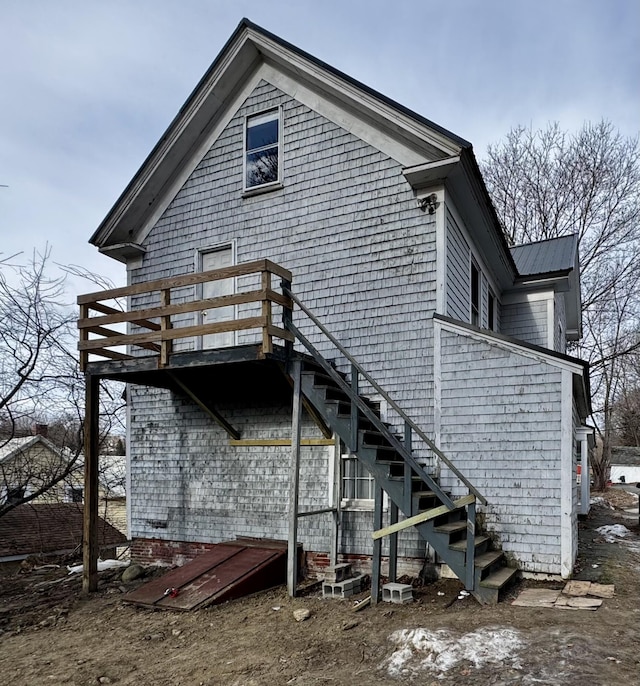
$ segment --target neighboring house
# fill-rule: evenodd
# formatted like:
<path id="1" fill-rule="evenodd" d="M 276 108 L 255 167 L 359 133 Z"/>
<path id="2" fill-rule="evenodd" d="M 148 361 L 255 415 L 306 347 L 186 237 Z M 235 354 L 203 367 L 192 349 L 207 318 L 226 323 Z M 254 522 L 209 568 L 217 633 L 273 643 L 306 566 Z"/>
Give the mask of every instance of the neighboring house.
<path id="1" fill-rule="evenodd" d="M 400 571 L 418 572 L 426 559 L 446 562 L 479 598 L 511 577 L 503 561 L 526 572 L 570 576 L 576 558 L 578 501 L 575 466 L 590 431 L 584 425 L 590 409 L 587 363 L 565 354 L 565 344 L 581 336 L 578 251 L 576 236 L 508 248 L 469 143 L 245 20 L 238 28 L 91 240 L 102 252 L 127 264 L 128 287 L 80 297 L 80 351 L 93 398 L 100 377 L 128 381 L 130 512 L 134 559 L 182 561 L 216 542 L 240 536 L 301 541 L 311 573 L 337 558 L 372 566 L 377 580 L 380 549 L 371 531 L 404 516 L 423 516 L 422 522 L 383 540 L 392 578 Z M 359 388 L 343 386 L 354 381 L 353 366 L 305 314 L 303 304 L 379 385 L 375 387 L 358 371 Z M 474 530 L 476 506 L 485 532 L 465 542 L 466 532 Z M 127 296 L 130 312 L 120 314 L 108 299 Z M 106 326 L 128 321 L 128 335 L 108 334 Z M 299 390 L 305 411 L 298 424 L 290 385 L 296 411 Z"/>
<path id="2" fill-rule="evenodd" d="M 83 514 L 81 505 L 73 503 L 21 504 L 0 517 L 0 564 L 18 562 L 34 555 L 40 556 L 67 555 L 79 551 L 82 543 L 83 527 Z M 117 546 L 126 542 L 126 536 L 99 517 L 97 525 L 97 542 L 104 557 L 109 557 Z"/>
<path id="3" fill-rule="evenodd" d="M 614 483 L 629 483 L 640 482 L 640 447 L 626 447 L 619 446 L 611 448 L 611 457 L 610 480 Z"/>
<path id="4" fill-rule="evenodd" d="M 84 459 L 82 455 L 75 456 L 67 450 L 59 448 L 44 436 L 38 435 L 10 439 L 0 446 L 0 504 L 7 502 L 20 502 L 25 498 L 30 498 L 29 502 L 34 504 L 55 503 L 84 503 Z M 100 455 L 101 464 L 99 476 L 99 514 L 123 533 L 127 533 L 126 502 L 126 456 Z M 67 469 L 68 464 L 73 459 L 72 469 L 62 479 L 57 480 Z"/>
<path id="5" fill-rule="evenodd" d="M 15 501 L 38 494 L 32 501 L 37 502 L 83 502 L 83 477 L 75 464 L 70 473 L 61 478 L 67 470 L 69 462 L 73 458 L 41 434 L 31 436 L 14 438 L 0 444 L 0 503 Z"/>

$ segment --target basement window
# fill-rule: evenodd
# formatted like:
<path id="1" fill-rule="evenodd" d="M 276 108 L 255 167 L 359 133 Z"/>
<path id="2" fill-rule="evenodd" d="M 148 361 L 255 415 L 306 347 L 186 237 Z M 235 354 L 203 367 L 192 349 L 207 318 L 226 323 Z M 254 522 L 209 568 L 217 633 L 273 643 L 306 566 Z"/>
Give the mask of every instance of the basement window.
<path id="1" fill-rule="evenodd" d="M 374 496 L 375 482 L 373 478 L 363 465 L 354 455 L 348 454 L 342 454 L 341 505 L 342 509 L 361 509 L 368 510 L 373 509 L 374 503 Z"/>
<path id="2" fill-rule="evenodd" d="M 278 108 L 270 111 L 247 117 L 245 132 L 245 190 L 249 190 L 277 185 L 280 180 L 280 112 Z"/>

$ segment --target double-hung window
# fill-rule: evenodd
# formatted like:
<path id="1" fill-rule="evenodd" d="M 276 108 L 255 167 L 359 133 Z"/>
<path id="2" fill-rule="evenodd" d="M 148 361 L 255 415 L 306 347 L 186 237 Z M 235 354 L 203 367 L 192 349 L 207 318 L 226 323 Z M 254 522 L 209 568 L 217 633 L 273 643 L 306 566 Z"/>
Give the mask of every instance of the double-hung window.
<path id="1" fill-rule="evenodd" d="M 280 179 L 280 111 L 276 109 L 247 117 L 246 121 L 245 142 L 245 190 L 249 190 L 263 186 L 279 183 Z"/>

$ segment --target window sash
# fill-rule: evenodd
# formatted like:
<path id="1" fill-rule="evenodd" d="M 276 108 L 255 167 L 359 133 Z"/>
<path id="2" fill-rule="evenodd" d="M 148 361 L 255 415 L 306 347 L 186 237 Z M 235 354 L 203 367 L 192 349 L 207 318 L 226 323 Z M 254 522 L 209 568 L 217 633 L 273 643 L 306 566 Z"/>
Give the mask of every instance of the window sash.
<path id="1" fill-rule="evenodd" d="M 281 170 L 280 151 L 280 110 L 272 110 L 261 114 L 248 116 L 246 120 L 245 131 L 244 170 L 244 187 L 248 190 L 279 182 Z"/>

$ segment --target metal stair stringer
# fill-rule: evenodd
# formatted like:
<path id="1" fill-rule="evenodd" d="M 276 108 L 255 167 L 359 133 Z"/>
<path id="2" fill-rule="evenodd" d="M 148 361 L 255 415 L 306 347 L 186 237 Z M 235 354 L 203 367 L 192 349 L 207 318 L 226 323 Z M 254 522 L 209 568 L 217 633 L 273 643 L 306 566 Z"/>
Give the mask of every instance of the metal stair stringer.
<path id="1" fill-rule="evenodd" d="M 324 395 L 324 388 L 314 385 L 315 372 L 302 372 L 302 393 L 313 405 L 317 411 L 357 458 L 362 461 L 379 486 L 385 491 L 390 499 L 407 518 L 419 513 L 413 503 L 407 511 L 404 479 L 392 477 L 390 463 L 404 464 L 402 456 L 395 452 L 386 455 L 379 460 L 379 453 L 393 451 L 391 446 L 382 444 L 377 446 L 360 442 L 355 450 L 350 444 L 352 435 L 351 416 L 339 412 L 340 403 L 349 404 L 350 400 L 327 399 Z M 466 552 L 449 548 L 450 538 L 448 533 L 437 530 L 436 524 L 442 523 L 442 519 L 459 517 L 466 512 L 463 508 L 456 508 L 451 500 L 451 509 L 434 521 L 425 522 L 416 526 L 419 533 L 442 559 L 463 582 L 467 579 Z M 426 486 L 433 486 L 435 481 L 429 477 L 429 482 L 421 481 Z M 385 460 L 384 457 L 390 458 L 395 453 L 396 460 Z"/>
<path id="2" fill-rule="evenodd" d="M 476 502 L 487 504 L 486 499 L 422 430 L 363 368 L 290 289 L 290 284 L 283 282 L 283 290 L 341 355 L 351 372 L 350 377 L 336 369 L 334 362 L 329 362 L 292 321 L 291 313 L 284 313 L 283 324 L 306 349 L 312 359 L 305 357 L 300 380 L 302 395 L 326 424 L 369 471 L 376 483 L 407 518 L 413 520 L 388 527 L 378 538 L 396 525 L 398 530 L 409 525 L 415 526 L 420 534 L 480 603 L 497 603 L 500 590 L 514 578 L 518 569 L 506 567 L 503 552 L 489 549 L 490 538 L 476 532 Z M 413 452 L 414 437 L 445 465 L 468 490 L 468 495 L 455 502 L 443 491 L 438 482 L 417 460 Z M 397 436 L 382 419 L 376 405 L 360 392 L 360 379 L 364 380 L 377 396 L 386 401 L 390 412 L 395 413 L 404 427 L 404 436 Z"/>

